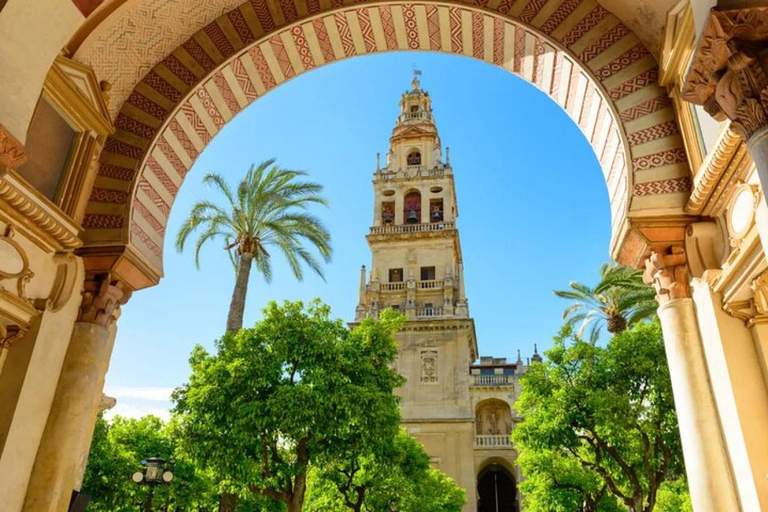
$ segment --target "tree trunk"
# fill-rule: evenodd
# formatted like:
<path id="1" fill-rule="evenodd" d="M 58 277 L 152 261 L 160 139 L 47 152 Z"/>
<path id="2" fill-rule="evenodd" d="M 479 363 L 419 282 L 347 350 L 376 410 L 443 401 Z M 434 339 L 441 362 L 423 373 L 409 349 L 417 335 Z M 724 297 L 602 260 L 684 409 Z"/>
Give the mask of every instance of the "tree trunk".
<path id="1" fill-rule="evenodd" d="M 296 475 L 294 482 L 293 491 L 290 502 L 288 504 L 288 512 L 300 512 L 302 511 L 306 488 L 306 466 L 300 473 Z"/>
<path id="2" fill-rule="evenodd" d="M 252 264 L 253 256 L 251 253 L 243 253 L 240 256 L 235 285 L 232 296 L 227 320 L 226 331 L 229 333 L 234 333 L 240 330 L 243 326 L 243 319 L 245 307 L 248 284 Z"/>
<path id="3" fill-rule="evenodd" d="M 237 503 L 237 496 L 232 494 L 227 493 L 223 493 L 220 495 L 219 506 L 218 512 L 235 512 Z"/>
<path id="4" fill-rule="evenodd" d="M 249 278 L 252 264 L 253 255 L 249 253 L 245 253 L 240 255 L 235 284 L 230 304 L 227 320 L 226 331 L 233 334 L 242 328 L 247 292 Z M 219 501 L 219 512 L 235 512 L 237 503 L 237 496 L 229 493 L 221 493 Z"/>

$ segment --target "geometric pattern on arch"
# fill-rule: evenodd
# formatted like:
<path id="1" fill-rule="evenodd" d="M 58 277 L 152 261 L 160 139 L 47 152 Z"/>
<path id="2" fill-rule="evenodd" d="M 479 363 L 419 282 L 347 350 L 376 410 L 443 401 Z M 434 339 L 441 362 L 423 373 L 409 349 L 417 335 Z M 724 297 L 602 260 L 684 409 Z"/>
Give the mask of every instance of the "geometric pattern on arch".
<path id="1" fill-rule="evenodd" d="M 668 94 L 658 83 L 658 63 L 631 30 L 593 0 L 491 0 L 479 8 L 461 4 L 419 2 L 348 6 L 315 0 L 284 0 L 267 8 L 260 0 L 244 3 L 199 30 L 151 69 L 125 100 L 115 119 L 116 133 L 109 138 L 100 157 L 100 167 L 83 223 L 86 247 L 127 242 L 159 276 L 162 272 L 162 248 L 169 211 L 183 179 L 201 151 L 231 118 L 269 90 L 310 69 L 345 58 L 392 50 L 431 50 L 472 57 L 502 67 L 533 84 L 562 106 L 582 131 L 598 157 L 608 187 L 615 245 L 628 212 L 651 218 L 657 212 L 681 212 L 691 187 L 686 155 Z"/>

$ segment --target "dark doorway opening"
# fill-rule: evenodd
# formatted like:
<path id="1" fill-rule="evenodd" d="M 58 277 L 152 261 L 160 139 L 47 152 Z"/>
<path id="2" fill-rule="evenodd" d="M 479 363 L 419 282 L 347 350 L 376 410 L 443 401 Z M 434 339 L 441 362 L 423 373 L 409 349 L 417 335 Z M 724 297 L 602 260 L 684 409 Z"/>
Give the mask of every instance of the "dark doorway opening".
<path id="1" fill-rule="evenodd" d="M 477 488 L 478 492 L 478 512 L 518 512 L 517 495 L 516 483 L 514 479 L 507 470 L 503 466 L 496 464 L 492 464 L 484 469 L 478 477 L 478 484 Z"/>

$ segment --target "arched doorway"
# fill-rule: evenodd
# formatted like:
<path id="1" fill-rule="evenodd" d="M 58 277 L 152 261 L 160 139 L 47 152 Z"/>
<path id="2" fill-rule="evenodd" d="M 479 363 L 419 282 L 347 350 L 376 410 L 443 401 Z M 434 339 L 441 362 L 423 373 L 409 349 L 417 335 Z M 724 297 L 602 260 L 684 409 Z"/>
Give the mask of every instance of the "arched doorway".
<path id="1" fill-rule="evenodd" d="M 477 508 L 477 512 L 518 512 L 517 486 L 515 479 L 512 475 L 503 465 L 493 463 L 487 466 L 479 473 L 477 483 L 477 493 L 478 497 Z"/>

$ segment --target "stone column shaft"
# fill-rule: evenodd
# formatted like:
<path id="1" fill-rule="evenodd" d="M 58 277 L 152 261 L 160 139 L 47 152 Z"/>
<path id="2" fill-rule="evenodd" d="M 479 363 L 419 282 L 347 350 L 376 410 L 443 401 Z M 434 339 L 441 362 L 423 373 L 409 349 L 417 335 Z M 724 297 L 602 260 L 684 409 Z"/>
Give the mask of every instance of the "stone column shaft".
<path id="1" fill-rule="evenodd" d="M 768 438 L 765 434 L 765 429 L 768 424 L 768 397 L 758 354 L 750 331 L 741 320 L 730 316 L 723 310 L 722 301 L 711 289 L 708 282 L 703 279 L 693 279 L 693 293 L 708 372 L 712 382 L 716 384 L 713 389 L 721 426 L 742 510 L 768 510 Z"/>
<path id="2" fill-rule="evenodd" d="M 724 440 L 720 428 L 721 421 L 716 406 L 694 304 L 690 291 L 687 259 L 683 248 L 679 246 L 657 248 L 646 262 L 644 280 L 655 287 L 660 305 L 658 312 L 661 323 L 678 420 L 689 488 L 694 509 L 698 512 L 716 512 L 740 510 Z"/>
<path id="3" fill-rule="evenodd" d="M 661 322 L 679 425 L 689 487 L 695 512 L 719 512 L 740 510 L 730 473 L 730 466 L 719 427 L 720 422 L 710 384 L 693 302 L 689 297 L 670 301 L 660 307 L 658 312 Z"/>
<path id="4" fill-rule="evenodd" d="M 67 510 L 71 495 L 77 484 L 82 461 L 87 455 L 102 389 L 114 338 L 113 324 L 118 313 L 120 305 L 125 303 L 131 294 L 120 281 L 113 281 L 109 275 L 98 275 L 86 280 L 79 320 L 75 324 L 59 378 L 54 400 L 36 458 L 23 508 L 24 512 L 59 512 Z"/>

